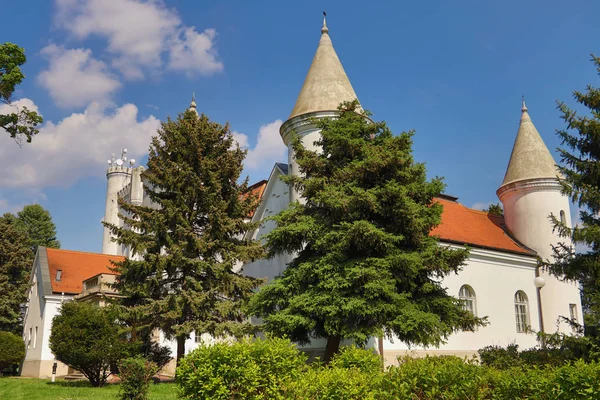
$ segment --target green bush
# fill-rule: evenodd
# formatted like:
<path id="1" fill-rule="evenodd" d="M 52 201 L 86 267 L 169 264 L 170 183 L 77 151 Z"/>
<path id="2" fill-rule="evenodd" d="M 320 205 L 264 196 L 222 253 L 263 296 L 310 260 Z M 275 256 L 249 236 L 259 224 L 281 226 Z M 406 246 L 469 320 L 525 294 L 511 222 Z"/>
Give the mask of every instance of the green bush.
<path id="1" fill-rule="evenodd" d="M 521 361 L 518 349 L 518 345 L 512 344 L 504 348 L 500 346 L 487 346 L 482 349 L 478 350 L 480 361 L 482 365 L 488 366 L 500 369 L 506 369 L 521 365 Z"/>
<path id="2" fill-rule="evenodd" d="M 180 387 L 181 397 L 185 399 L 284 399 L 282 392 L 292 380 L 297 379 L 306 367 L 306 356 L 298 351 L 295 346 L 288 339 L 268 339 L 244 340 L 233 343 L 220 343 L 200 346 L 182 359 L 177 369 L 176 380 Z"/>
<path id="3" fill-rule="evenodd" d="M 25 344 L 21 337 L 10 332 L 0 331 L 0 376 L 3 370 L 14 367 L 20 363 L 25 357 Z"/>
<path id="4" fill-rule="evenodd" d="M 152 377 L 158 370 L 158 366 L 154 363 L 147 360 L 141 356 L 137 356 L 124 359 L 119 362 L 119 369 L 121 381 L 120 392 L 120 398 L 123 400 L 147 400 L 150 381 Z"/>
<path id="5" fill-rule="evenodd" d="M 362 349 L 355 346 L 346 346 L 341 348 L 339 353 L 334 356 L 330 364 L 331 367 L 336 368 L 356 368 L 363 372 L 373 373 L 374 372 L 380 372 L 383 368 L 383 361 L 381 357 L 373 351 L 368 349 Z"/>
<path id="6" fill-rule="evenodd" d="M 380 399 L 376 396 L 376 391 L 378 379 L 374 379 L 374 374 L 381 374 L 381 370 L 377 369 L 373 372 L 369 373 L 356 368 L 327 367 L 319 366 L 320 367 L 310 368 L 297 379 L 292 382 L 284 389 L 282 398 L 298 400 L 368 400 Z"/>
<path id="7" fill-rule="evenodd" d="M 478 399 L 485 388 L 484 379 L 481 368 L 475 360 L 467 361 L 455 356 L 441 356 L 437 357 L 414 358 L 404 357 L 399 359 L 399 366 L 388 367 L 380 386 L 382 393 L 382 398 L 389 399 L 401 398 L 412 399 Z"/>
<path id="8" fill-rule="evenodd" d="M 63 304 L 60 313 L 54 317 L 49 342 L 50 350 L 54 353 L 57 359 L 85 375 L 93 386 L 102 386 L 111 372 L 111 367 L 115 366 L 122 359 L 128 356 L 132 350 L 132 345 L 126 338 L 125 330 L 117 323 L 118 317 L 114 309 L 107 307 L 100 307 L 91 303 L 71 301 Z"/>

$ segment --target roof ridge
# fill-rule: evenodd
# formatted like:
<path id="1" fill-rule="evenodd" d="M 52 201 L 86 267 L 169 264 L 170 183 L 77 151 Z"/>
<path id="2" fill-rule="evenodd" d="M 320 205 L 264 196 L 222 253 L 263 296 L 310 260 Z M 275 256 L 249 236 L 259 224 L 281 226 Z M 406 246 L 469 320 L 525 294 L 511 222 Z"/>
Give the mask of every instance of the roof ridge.
<path id="1" fill-rule="evenodd" d="M 124 256 L 120 255 L 116 255 L 101 253 L 90 252 L 84 251 L 74 250 L 62 249 L 50 248 L 46 247 L 46 250 L 48 250 L 60 252 L 74 253 L 83 254 L 87 254 L 97 256 L 112 257 L 116 257 L 127 258 Z"/>

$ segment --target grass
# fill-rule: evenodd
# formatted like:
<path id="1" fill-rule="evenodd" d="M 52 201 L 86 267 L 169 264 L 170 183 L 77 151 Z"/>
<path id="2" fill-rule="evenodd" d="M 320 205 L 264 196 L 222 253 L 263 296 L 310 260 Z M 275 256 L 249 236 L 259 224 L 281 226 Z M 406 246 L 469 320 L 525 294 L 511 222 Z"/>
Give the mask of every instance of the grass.
<path id="1" fill-rule="evenodd" d="M 91 387 L 88 382 L 72 382 L 58 381 L 52 384 L 49 380 L 22 378 L 15 378 L 7 377 L 5 378 L 0 378 L 0 399 L 33 400 L 117 400 L 119 392 L 119 385 L 108 385 L 98 388 Z M 171 383 L 156 384 L 150 385 L 150 400 L 175 400 L 177 397 L 177 388 L 175 384 Z"/>

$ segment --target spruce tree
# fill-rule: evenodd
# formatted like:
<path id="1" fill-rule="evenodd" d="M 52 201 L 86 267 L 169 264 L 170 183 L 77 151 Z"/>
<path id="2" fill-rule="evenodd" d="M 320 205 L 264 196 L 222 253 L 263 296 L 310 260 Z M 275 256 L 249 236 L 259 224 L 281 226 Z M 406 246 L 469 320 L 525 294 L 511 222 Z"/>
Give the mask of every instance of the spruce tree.
<path id="1" fill-rule="evenodd" d="M 255 226 L 246 221 L 257 206 L 257 199 L 247 193 L 248 179 L 239 184 L 245 153 L 234 141 L 228 125 L 223 126 L 189 109 L 174 120 L 163 122 L 157 136 L 152 138 L 147 167 L 142 176 L 146 191 L 153 204 L 149 206 L 128 204 L 121 198 L 119 202 L 125 213 L 121 217 L 126 227 L 108 225 L 118 242 L 132 249 L 132 256 L 115 267 L 119 275 L 116 286 L 129 309 L 129 319 L 142 335 L 157 327 L 167 336 L 177 340 L 177 362 L 184 356 L 184 344 L 190 333 L 220 335 L 242 335 L 252 328 L 241 310 L 260 281 L 235 272 L 241 261 L 262 257 L 263 251 L 259 243 L 244 240 L 243 235 Z"/>
<path id="2" fill-rule="evenodd" d="M 16 218 L 11 214 L 6 214 L 0 218 L 0 331 L 8 331 L 18 335 L 22 335 L 23 307 L 27 300 L 29 285 L 29 276 L 33 260 L 33 253 L 28 244 L 26 232 L 18 226 Z"/>
<path id="3" fill-rule="evenodd" d="M 582 113 L 571 109 L 565 102 L 560 102 L 558 107 L 566 124 L 566 128 L 557 132 L 564 148 L 559 148 L 562 164 L 559 168 L 563 176 L 561 180 L 563 191 L 579 208 L 580 223 L 571 230 L 554 216 L 550 216 L 562 236 L 570 239 L 574 245 L 586 245 L 587 251 L 575 254 L 570 243 L 563 244 L 555 248 L 555 261 L 550 270 L 562 279 L 578 281 L 581 285 L 585 327 L 587 332 L 599 336 L 600 320 L 600 118 L 600 89 L 588 84 L 585 92 L 574 91 L 574 99 L 582 106 Z M 592 55 L 592 60 L 600 75 L 600 58 Z"/>
<path id="4" fill-rule="evenodd" d="M 26 205 L 22 210 L 17 213 L 17 218 L 20 224 L 26 231 L 29 237 L 29 243 L 34 253 L 36 252 L 38 246 L 43 246 L 53 248 L 60 248 L 60 243 L 57 239 L 56 227 L 49 212 L 40 205 L 36 204 L 31 205 Z"/>
<path id="5" fill-rule="evenodd" d="M 308 343 L 313 338 L 327 338 L 325 357 L 327 363 L 337 351 L 341 340 L 350 339 L 360 343 L 379 335 L 394 336 L 409 344 L 436 346 L 456 330 L 472 330 L 483 321 L 464 309 L 461 302 L 448 294 L 439 281 L 446 275 L 458 272 L 468 255 L 468 250 L 454 250 L 438 245 L 438 239 L 430 235 L 430 231 L 441 222 L 442 205 L 434 199 L 443 191 L 444 185 L 440 177 L 427 181 L 425 164 L 415 162 L 412 155 L 412 131 L 394 135 L 384 122 L 371 122 L 355 102 L 340 105 L 339 118 L 314 120 L 321 133 L 321 138 L 316 143 L 322 151 L 308 151 L 297 137 L 293 146 L 300 174 L 284 178 L 302 194 L 303 201 L 294 203 L 273 218 L 278 226 L 265 237 L 269 254 L 296 253 L 296 257 L 282 274 L 260 290 L 251 301 L 250 312 L 263 318 L 265 330 L 278 335 L 286 335 L 299 343 Z"/>

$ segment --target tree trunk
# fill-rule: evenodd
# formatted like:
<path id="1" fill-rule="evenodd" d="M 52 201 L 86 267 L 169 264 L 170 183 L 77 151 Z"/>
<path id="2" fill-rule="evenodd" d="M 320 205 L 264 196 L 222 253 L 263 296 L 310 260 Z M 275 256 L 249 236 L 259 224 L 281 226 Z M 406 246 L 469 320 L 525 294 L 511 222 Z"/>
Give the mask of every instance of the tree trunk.
<path id="1" fill-rule="evenodd" d="M 341 336 L 335 335 L 334 336 L 330 336 L 327 338 L 327 342 L 325 352 L 324 361 L 326 365 L 328 365 L 333 357 L 339 350 L 341 340 Z"/>
<path id="2" fill-rule="evenodd" d="M 185 342 L 186 338 L 185 336 L 181 336 L 176 338 L 177 342 L 177 358 L 176 363 L 178 367 L 180 362 L 181 361 L 185 354 Z"/>

